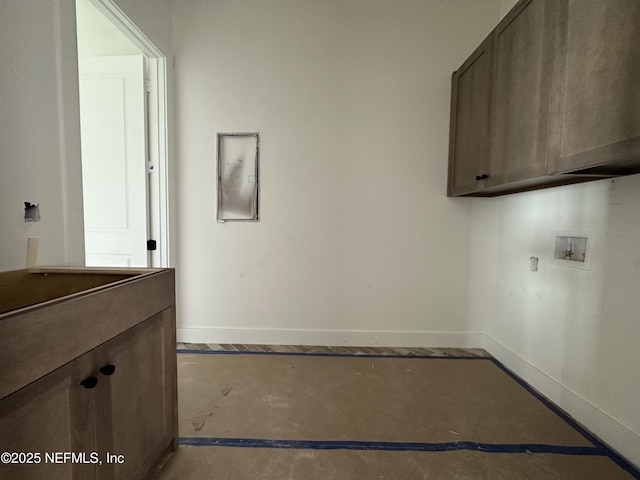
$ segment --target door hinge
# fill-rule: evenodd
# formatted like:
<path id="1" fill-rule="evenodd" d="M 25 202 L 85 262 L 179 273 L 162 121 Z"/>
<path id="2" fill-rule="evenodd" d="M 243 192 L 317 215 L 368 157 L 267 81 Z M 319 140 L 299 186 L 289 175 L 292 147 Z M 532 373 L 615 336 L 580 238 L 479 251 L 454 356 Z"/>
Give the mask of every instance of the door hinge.
<path id="1" fill-rule="evenodd" d="M 157 248 L 157 244 L 156 240 L 147 240 L 147 250 L 150 251 L 155 251 Z"/>

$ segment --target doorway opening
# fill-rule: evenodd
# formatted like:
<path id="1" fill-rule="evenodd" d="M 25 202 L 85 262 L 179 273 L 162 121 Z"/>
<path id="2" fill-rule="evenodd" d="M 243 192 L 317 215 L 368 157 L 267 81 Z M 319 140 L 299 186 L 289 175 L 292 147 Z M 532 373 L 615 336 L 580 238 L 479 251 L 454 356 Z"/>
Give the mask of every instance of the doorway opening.
<path id="1" fill-rule="evenodd" d="M 168 165 L 167 128 L 166 58 L 128 18 L 112 0 L 76 0 L 80 103 L 85 245 L 85 262 L 87 266 L 130 267 L 169 267 Z"/>

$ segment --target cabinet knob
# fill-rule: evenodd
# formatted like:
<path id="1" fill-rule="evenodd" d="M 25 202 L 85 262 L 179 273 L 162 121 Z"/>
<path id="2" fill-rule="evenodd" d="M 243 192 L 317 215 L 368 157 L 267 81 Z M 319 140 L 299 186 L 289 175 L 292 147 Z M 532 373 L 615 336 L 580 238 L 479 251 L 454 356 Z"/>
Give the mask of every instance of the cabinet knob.
<path id="1" fill-rule="evenodd" d="M 489 178 L 489 175 L 485 173 L 484 173 L 480 175 L 475 176 L 476 180 L 483 180 Z"/>
<path id="2" fill-rule="evenodd" d="M 112 375 L 115 371 L 116 368 L 115 365 L 109 364 L 100 368 L 99 372 L 106 376 L 108 376 Z"/>
<path id="3" fill-rule="evenodd" d="M 88 377 L 80 382 L 80 383 L 84 388 L 89 389 L 95 388 L 98 382 L 98 378 L 91 376 L 92 377 Z"/>

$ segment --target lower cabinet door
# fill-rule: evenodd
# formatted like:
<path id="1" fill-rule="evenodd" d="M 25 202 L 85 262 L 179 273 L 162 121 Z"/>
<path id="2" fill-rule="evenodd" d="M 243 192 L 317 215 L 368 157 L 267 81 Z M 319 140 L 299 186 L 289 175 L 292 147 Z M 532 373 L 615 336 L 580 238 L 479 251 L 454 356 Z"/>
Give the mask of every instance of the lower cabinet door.
<path id="1" fill-rule="evenodd" d="M 95 451 L 95 428 L 93 414 L 93 391 L 97 388 L 92 372 L 93 354 L 86 354 L 16 392 L 0 400 L 0 452 L 3 456 L 0 465 L 0 478 L 4 480 L 14 479 L 19 480 L 75 480 L 94 479 L 100 459 Z"/>
<path id="2" fill-rule="evenodd" d="M 130 480 L 144 478 L 165 452 L 173 448 L 176 369 L 175 341 L 173 330 L 173 311 L 169 308 L 94 350 L 94 361 L 99 383 L 95 393 L 96 449 L 104 459 L 104 463 L 97 469 L 97 478 L 102 479 L 122 479 Z"/>

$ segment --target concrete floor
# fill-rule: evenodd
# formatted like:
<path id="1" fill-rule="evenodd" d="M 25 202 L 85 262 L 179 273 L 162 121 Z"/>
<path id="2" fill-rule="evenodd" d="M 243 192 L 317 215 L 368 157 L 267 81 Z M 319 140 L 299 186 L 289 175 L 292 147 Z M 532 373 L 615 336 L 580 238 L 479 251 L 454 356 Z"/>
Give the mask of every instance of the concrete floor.
<path id="1" fill-rule="evenodd" d="M 530 393 L 489 358 L 436 358 L 376 356 L 237 354 L 195 353 L 178 355 L 180 437 L 183 444 L 157 475 L 158 480 L 179 479 L 339 479 L 343 480 L 374 479 L 591 479 L 630 480 L 638 477 L 622 469 L 591 441 Z"/>
<path id="2" fill-rule="evenodd" d="M 633 478 L 606 457 L 592 457 L 545 454 L 492 454 L 473 451 L 423 452 L 326 450 L 300 450 L 182 446 L 165 467 L 159 479 L 200 480 L 204 479 L 227 480 L 281 480 L 285 479 L 310 480 L 544 480 L 628 480 Z"/>

